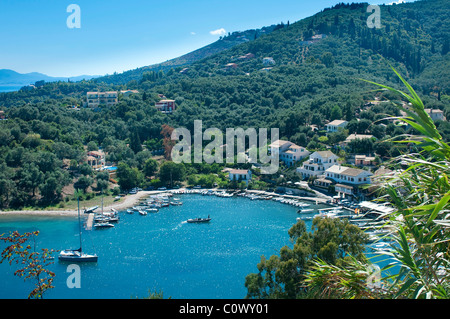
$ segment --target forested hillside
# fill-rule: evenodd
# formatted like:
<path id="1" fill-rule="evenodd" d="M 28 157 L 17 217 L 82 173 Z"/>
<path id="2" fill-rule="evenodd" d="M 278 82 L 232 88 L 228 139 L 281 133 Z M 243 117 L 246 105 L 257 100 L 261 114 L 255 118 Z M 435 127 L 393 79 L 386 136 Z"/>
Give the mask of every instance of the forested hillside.
<path id="1" fill-rule="evenodd" d="M 393 94 L 376 92 L 360 78 L 396 86 L 399 82 L 388 65 L 394 66 L 417 90 L 427 107 L 443 110 L 446 117 L 450 117 L 449 67 L 450 9 L 447 0 L 433 0 L 381 7 L 381 29 L 368 28 L 366 21 L 370 14 L 366 10 L 367 4 L 340 4 L 297 22 L 280 24 L 269 34 L 255 36 L 250 40 L 195 62 L 161 70 L 136 70 L 99 79 L 74 83 L 60 82 L 47 83 L 35 89 L 0 94 L 0 109 L 5 111 L 7 120 L 0 122 L 0 207 L 20 207 L 37 202 L 51 203 L 61 201 L 63 187 L 77 180 L 86 155 L 86 147 L 102 147 L 107 153 L 107 161 L 125 164 L 141 173 L 152 151 L 161 148 L 161 128 L 163 124 L 192 129 L 194 120 L 203 120 L 203 128 L 216 127 L 223 130 L 228 127 L 280 128 L 280 136 L 313 150 L 329 148 L 346 137 L 338 134 L 322 138 L 321 132 L 326 122 L 335 119 L 349 120 L 349 133 L 370 133 L 380 139 L 405 133 L 405 128 L 384 121 L 382 126 L 370 124 L 389 115 L 399 115 L 398 110 L 388 103 L 365 107 L 377 95 L 380 100 L 393 100 Z M 125 90 L 138 90 L 138 93 L 127 96 L 120 95 L 118 105 L 93 109 L 83 107 L 88 91 Z M 155 109 L 155 102 L 160 100 L 159 93 L 176 101 L 177 109 L 173 114 L 162 114 Z M 385 142 L 370 146 L 381 156 L 389 157 L 399 153 L 403 146 Z M 448 122 L 437 122 L 438 128 L 446 139 L 450 139 L 450 127 Z M 310 125 L 316 125 L 318 132 L 312 130 Z M 190 171 L 195 173 L 198 168 L 192 167 Z"/>

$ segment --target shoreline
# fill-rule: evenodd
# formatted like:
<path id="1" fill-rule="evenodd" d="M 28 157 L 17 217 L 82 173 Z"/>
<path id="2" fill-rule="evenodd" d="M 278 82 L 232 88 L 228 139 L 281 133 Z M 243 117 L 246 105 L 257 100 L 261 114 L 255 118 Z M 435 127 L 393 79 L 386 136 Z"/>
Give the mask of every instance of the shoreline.
<path id="1" fill-rule="evenodd" d="M 114 209 L 118 211 L 123 211 L 129 208 L 134 206 L 144 197 L 148 196 L 167 192 L 171 192 L 171 190 L 161 191 L 163 190 L 158 190 L 154 191 L 140 191 L 136 194 L 128 194 L 124 197 L 124 201 L 106 206 L 102 207 L 104 211 L 110 211 Z M 76 217 L 78 214 L 77 210 L 23 210 L 21 211 L 0 211 L 0 218 L 3 216 L 68 216 L 72 216 Z M 281 196 L 288 198 L 298 199 L 310 201 L 315 202 L 319 202 L 324 203 L 325 198 L 315 197 L 305 197 L 294 195 L 282 195 L 274 193 L 269 193 L 265 191 L 257 190 L 247 190 L 247 192 L 264 195 Z M 194 191 L 195 193 L 203 191 L 209 189 L 198 189 Z M 172 193 L 176 194 L 178 191 L 182 191 L 183 193 L 187 190 L 184 188 Z"/>
<path id="2" fill-rule="evenodd" d="M 28 215 L 33 216 L 77 216 L 78 214 L 77 210 L 23 210 L 21 211 L 0 211 L 0 216 L 24 216 Z M 109 211 L 114 208 L 118 211 L 125 210 L 130 207 L 134 206 L 143 197 L 148 196 L 152 194 L 162 193 L 164 191 L 141 191 L 136 194 L 128 194 L 124 197 L 124 201 L 112 204 L 108 206 L 104 206 L 103 209 L 105 211 Z M 82 215 L 82 211 L 80 208 L 81 213 Z"/>

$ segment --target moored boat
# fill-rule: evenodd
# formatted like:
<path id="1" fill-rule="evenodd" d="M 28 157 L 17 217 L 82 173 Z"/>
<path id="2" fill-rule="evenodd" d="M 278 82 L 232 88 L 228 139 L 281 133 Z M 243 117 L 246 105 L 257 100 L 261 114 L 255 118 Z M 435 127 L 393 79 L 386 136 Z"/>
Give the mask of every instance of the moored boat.
<path id="1" fill-rule="evenodd" d="M 79 249 L 74 250 L 72 249 L 62 250 L 59 255 L 58 259 L 61 261 L 74 262 L 97 262 L 99 257 L 95 254 L 87 254 L 82 252 L 81 248 Z"/>
<path id="2" fill-rule="evenodd" d="M 94 224 L 94 227 L 98 229 L 103 228 L 111 228 L 115 226 L 111 223 L 107 222 L 101 222 L 99 223 Z"/>
<path id="3" fill-rule="evenodd" d="M 62 250 L 57 258 L 61 261 L 70 262 L 97 262 L 99 257 L 95 254 L 87 254 L 82 252 L 82 237 L 81 222 L 79 202 L 79 196 L 77 200 L 78 204 L 78 218 L 79 230 L 80 248 L 78 249 L 70 249 Z"/>

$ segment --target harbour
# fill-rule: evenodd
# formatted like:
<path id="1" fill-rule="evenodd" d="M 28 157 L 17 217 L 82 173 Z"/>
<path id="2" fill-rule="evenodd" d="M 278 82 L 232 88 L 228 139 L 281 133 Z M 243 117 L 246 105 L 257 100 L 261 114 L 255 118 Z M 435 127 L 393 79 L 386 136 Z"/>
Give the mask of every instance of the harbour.
<path id="1" fill-rule="evenodd" d="M 268 194 L 255 194 L 251 192 L 239 192 L 230 197 L 228 192 L 191 189 L 157 193 L 142 197 L 140 201 L 126 211 L 103 211 L 98 207 L 83 215 L 83 251 L 98 256 L 98 262 L 80 264 L 83 277 L 82 290 L 68 289 L 65 281 L 68 276 L 66 272 L 67 263 L 56 262 L 50 267 L 56 273 L 55 288 L 49 291 L 47 298 L 126 298 L 132 297 L 143 298 L 150 291 L 163 291 L 165 296 L 176 298 L 243 298 L 246 292 L 244 281 L 246 275 L 257 270 L 256 266 L 262 255 L 269 256 L 278 253 L 279 247 L 290 244 L 287 232 L 299 217 L 309 217 L 304 220 L 307 227 L 311 227 L 313 216 L 331 213 L 338 211 L 352 222 L 366 223 L 369 231 L 376 231 L 368 227 L 374 222 L 374 218 L 350 218 L 352 210 L 316 201 Z M 16 220 L 0 218 L 0 232 L 14 228 L 20 231 L 28 231 L 35 228 L 41 231 L 38 241 L 38 246 L 59 250 L 77 248 L 79 240 L 77 219 L 70 217 L 50 218 L 48 216 Z M 24 288 L 19 289 L 8 265 L 2 264 L 0 277 L 6 287 L 0 294 L 1 298 L 21 298 Z M 119 217 L 113 227 L 96 227 L 102 215 Z M 374 239 L 374 248 L 382 249 L 382 242 Z M 145 209 L 155 211 L 144 215 L 138 213 Z M 187 222 L 197 219 L 210 219 L 206 222 Z"/>

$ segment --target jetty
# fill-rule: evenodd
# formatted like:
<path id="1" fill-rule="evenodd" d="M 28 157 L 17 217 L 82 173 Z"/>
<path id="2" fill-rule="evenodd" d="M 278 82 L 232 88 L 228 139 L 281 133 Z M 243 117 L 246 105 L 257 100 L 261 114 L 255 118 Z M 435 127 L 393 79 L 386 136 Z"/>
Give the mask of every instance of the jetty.
<path id="1" fill-rule="evenodd" d="M 86 225 L 86 230 L 92 230 L 93 223 L 94 221 L 94 213 L 89 213 L 87 218 Z"/>

